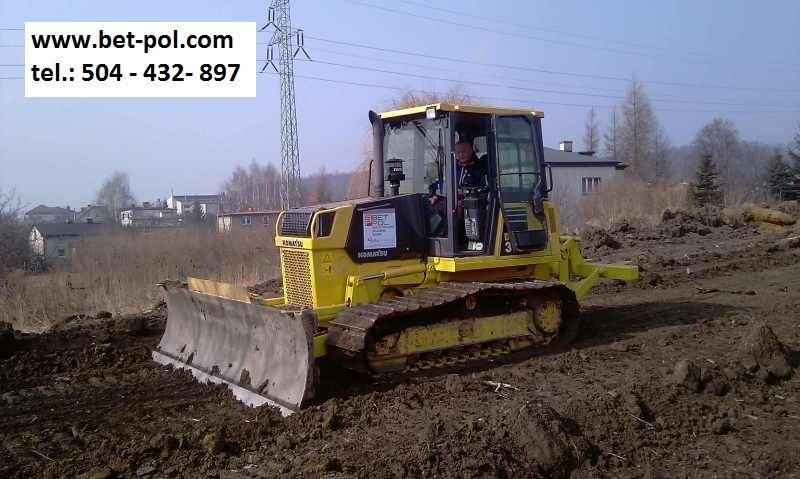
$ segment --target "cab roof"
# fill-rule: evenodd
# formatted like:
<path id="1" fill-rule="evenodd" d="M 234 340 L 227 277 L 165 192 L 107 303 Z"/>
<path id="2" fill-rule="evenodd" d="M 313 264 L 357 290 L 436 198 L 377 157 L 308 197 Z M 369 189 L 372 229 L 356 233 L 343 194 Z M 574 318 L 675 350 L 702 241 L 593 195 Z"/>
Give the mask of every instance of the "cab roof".
<path id="1" fill-rule="evenodd" d="M 452 112 L 462 112 L 488 114 L 507 115 L 530 115 L 541 118 L 545 116 L 542 111 L 526 109 L 498 107 L 481 106 L 477 105 L 467 105 L 448 103 L 434 103 L 430 104 L 417 106 L 379 113 L 381 119 L 395 118 L 423 113 L 430 108 L 434 108 L 438 110 Z"/>

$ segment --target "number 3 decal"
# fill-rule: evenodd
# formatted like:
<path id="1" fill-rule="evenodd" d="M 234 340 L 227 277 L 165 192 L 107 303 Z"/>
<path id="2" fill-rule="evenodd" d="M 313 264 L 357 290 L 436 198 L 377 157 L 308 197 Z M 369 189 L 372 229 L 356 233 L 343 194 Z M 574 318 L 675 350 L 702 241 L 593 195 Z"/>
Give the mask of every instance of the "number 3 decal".
<path id="1" fill-rule="evenodd" d="M 504 241 L 503 245 L 503 249 L 505 253 L 511 253 L 512 251 L 512 243 L 509 241 Z"/>

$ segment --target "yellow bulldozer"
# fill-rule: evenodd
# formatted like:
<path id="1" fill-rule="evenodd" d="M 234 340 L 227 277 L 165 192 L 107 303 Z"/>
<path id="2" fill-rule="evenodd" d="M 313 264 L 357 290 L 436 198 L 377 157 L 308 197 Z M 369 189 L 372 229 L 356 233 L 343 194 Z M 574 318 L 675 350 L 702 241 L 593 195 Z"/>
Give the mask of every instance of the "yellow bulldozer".
<path id="1" fill-rule="evenodd" d="M 562 347 L 573 339 L 579 327 L 579 302 L 600 278 L 637 280 L 638 268 L 629 264 L 597 264 L 582 258 L 577 238 L 560 234 L 557 212 L 549 197 L 553 179 L 544 161 L 540 111 L 439 103 L 381 113 L 370 112 L 375 158 L 370 166 L 368 198 L 284 210 L 277 220 L 275 242 L 280 252 L 284 296 L 271 298 L 249 293 L 244 287 L 192 278 L 165 286 L 168 311 L 166 330 L 153 356 L 157 362 L 191 370 L 197 380 L 227 384 L 241 401 L 253 406 L 269 403 L 288 415 L 313 399 L 322 360 L 365 375 L 408 374 L 527 349 Z"/>

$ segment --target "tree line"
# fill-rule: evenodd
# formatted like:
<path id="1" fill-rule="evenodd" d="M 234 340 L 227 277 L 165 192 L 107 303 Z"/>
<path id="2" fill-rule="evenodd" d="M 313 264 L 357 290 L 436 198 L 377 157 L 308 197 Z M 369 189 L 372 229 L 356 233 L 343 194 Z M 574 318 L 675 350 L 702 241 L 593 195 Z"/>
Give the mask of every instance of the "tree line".
<path id="1" fill-rule="evenodd" d="M 690 182 L 695 189 L 698 184 L 712 185 L 716 192 L 707 196 L 702 190 L 695 196 L 703 201 L 712 200 L 721 204 L 772 199 L 793 199 L 797 192 L 800 169 L 800 128 L 788 148 L 744 140 L 731 120 L 717 117 L 702 127 L 688 145 L 674 147 L 658 119 L 642 84 L 633 80 L 620 105 L 612 110 L 600 145 L 599 124 L 594 108 L 587 113 L 584 128 L 584 147 L 587 151 L 598 152 L 601 158 L 626 164 L 625 177 L 652 183 Z"/>

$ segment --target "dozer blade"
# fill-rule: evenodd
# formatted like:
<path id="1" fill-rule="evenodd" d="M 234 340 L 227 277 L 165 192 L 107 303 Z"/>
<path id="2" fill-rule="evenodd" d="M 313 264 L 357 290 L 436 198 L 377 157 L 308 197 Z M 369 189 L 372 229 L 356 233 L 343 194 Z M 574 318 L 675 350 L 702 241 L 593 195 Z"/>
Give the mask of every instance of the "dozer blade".
<path id="1" fill-rule="evenodd" d="M 159 363 L 189 370 L 201 382 L 225 383 L 238 399 L 251 406 L 259 406 L 266 403 L 279 408 L 284 416 L 297 410 L 313 396 L 315 381 L 313 346 L 313 336 L 316 325 L 313 314 L 285 312 L 275 308 L 250 303 L 246 294 L 233 294 L 234 299 L 193 291 L 184 287 L 172 287 L 166 286 L 168 317 L 165 332 L 152 358 Z"/>

